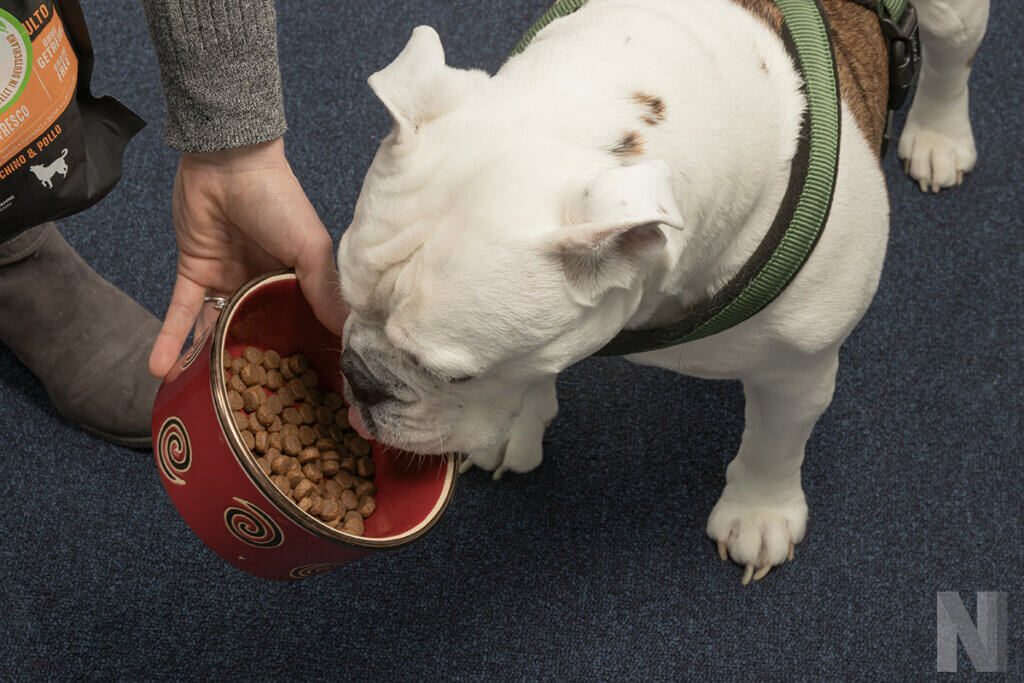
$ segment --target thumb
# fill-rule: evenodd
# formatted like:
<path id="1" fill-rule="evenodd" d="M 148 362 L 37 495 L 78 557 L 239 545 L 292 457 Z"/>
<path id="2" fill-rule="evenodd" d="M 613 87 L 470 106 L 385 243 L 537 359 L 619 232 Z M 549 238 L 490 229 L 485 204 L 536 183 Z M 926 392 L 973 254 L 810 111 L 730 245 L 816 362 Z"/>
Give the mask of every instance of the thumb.
<path id="1" fill-rule="evenodd" d="M 205 290 L 179 272 L 170 303 L 161 329 L 155 341 L 149 360 L 149 368 L 152 375 L 161 379 L 167 374 L 180 355 L 184 342 L 201 309 Z"/>
<path id="2" fill-rule="evenodd" d="M 310 234 L 300 251 L 296 254 L 295 267 L 297 277 L 304 296 L 311 306 L 315 315 L 324 327 L 340 336 L 348 312 L 341 295 L 340 280 L 333 257 L 333 243 L 325 228 L 321 227 L 321 232 Z"/>

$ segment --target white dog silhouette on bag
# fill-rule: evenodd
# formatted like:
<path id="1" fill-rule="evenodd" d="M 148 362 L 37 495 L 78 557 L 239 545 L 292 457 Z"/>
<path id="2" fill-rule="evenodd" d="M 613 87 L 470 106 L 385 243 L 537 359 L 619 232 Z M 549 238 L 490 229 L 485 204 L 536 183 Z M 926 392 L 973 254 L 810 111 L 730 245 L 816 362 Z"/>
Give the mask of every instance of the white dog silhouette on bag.
<path id="1" fill-rule="evenodd" d="M 53 189 L 52 178 L 59 173 L 62 177 L 66 177 L 69 169 L 65 159 L 68 153 L 68 149 L 64 148 L 59 158 L 47 165 L 34 165 L 30 166 L 30 170 L 40 181 L 45 188 Z"/>

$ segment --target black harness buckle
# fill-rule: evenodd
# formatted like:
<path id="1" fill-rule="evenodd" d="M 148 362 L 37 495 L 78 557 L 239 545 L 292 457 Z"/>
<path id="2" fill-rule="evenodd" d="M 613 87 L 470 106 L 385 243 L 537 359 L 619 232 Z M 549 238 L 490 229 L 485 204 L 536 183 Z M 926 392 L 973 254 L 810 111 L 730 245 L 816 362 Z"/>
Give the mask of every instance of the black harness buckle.
<path id="1" fill-rule="evenodd" d="M 889 48 L 889 68 L 890 84 L 888 109 L 895 111 L 901 109 L 904 105 L 915 81 L 921 64 L 921 54 L 918 19 L 916 9 L 909 3 L 899 24 L 887 17 L 881 18 L 881 27 Z"/>
<path id="2" fill-rule="evenodd" d="M 899 23 L 884 15 L 880 20 L 881 28 L 887 42 L 889 54 L 889 71 L 888 120 L 883 138 L 882 155 L 886 153 L 891 137 L 894 112 L 902 109 L 917 78 L 921 63 L 921 51 L 918 19 L 916 10 L 909 2 Z"/>

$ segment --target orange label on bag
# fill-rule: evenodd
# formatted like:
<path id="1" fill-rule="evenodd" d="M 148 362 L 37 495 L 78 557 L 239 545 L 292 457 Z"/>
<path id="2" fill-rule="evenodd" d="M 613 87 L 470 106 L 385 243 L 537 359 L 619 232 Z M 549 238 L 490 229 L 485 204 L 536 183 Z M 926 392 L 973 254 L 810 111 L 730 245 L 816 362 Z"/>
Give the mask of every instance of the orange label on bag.
<path id="1" fill-rule="evenodd" d="M 5 178 L 23 165 L 29 163 L 61 133 L 59 124 L 55 124 L 73 97 L 77 82 L 78 60 L 69 41 L 59 15 L 46 3 L 41 5 L 22 23 L 6 11 L 0 10 L 0 179 Z"/>

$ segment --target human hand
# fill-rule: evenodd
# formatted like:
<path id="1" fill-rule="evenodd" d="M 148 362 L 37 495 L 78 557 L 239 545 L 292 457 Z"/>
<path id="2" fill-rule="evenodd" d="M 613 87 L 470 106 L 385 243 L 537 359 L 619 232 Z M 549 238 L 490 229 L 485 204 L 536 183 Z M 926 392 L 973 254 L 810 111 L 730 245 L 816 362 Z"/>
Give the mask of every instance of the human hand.
<path id="1" fill-rule="evenodd" d="M 330 236 L 291 170 L 284 153 L 283 141 L 279 139 L 265 143 L 210 153 L 182 154 L 175 180 L 172 201 L 173 217 L 179 253 L 176 284 L 162 327 L 150 356 L 149 365 L 152 375 L 163 378 L 179 357 L 185 338 L 198 320 L 205 295 L 230 296 L 238 287 L 262 272 L 287 267 L 294 267 L 302 291 L 321 324 L 340 335 L 344 313 Z"/>

